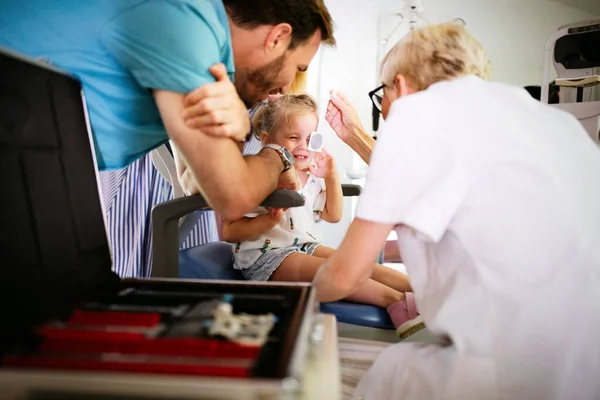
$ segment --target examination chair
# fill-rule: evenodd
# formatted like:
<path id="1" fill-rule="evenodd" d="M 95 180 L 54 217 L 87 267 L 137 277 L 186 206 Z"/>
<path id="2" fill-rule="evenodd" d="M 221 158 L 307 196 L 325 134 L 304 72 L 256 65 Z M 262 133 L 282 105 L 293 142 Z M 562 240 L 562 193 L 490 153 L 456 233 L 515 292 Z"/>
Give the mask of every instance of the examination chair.
<path id="1" fill-rule="evenodd" d="M 174 199 L 156 206 L 152 212 L 153 238 L 153 264 L 151 277 L 165 277 L 197 279 L 243 280 L 241 273 L 233 268 L 233 249 L 229 243 L 221 242 L 210 243 L 187 249 L 179 250 L 183 242 L 198 220 L 185 217 L 191 213 L 200 210 L 207 211 L 209 206 L 202 196 L 196 195 L 185 197 L 178 182 L 173 158 L 168 146 L 164 145 L 154 150 L 151 156 L 156 169 L 173 185 Z M 386 310 L 375 306 L 343 301 L 320 303 L 321 312 L 335 315 L 339 322 L 357 326 L 393 330 L 393 325 Z M 277 191 L 267 198 L 266 203 L 295 203 L 297 207 L 304 204 L 298 202 L 301 197 L 297 192 Z M 343 184 L 343 196 L 358 196 L 361 190 L 361 186 Z M 180 223 L 180 217 L 184 218 Z"/>

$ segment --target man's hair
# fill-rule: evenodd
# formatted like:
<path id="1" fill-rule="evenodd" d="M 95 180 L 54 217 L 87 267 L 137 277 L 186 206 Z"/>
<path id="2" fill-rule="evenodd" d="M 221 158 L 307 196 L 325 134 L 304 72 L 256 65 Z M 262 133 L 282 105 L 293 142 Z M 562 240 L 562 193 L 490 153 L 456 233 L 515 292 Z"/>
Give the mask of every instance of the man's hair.
<path id="1" fill-rule="evenodd" d="M 310 95 L 304 94 L 293 95 L 291 94 L 285 94 L 274 100 L 266 100 L 254 114 L 251 121 L 253 132 L 258 139 L 261 132 L 267 132 L 270 137 L 278 131 L 282 127 L 286 125 L 290 125 L 293 119 L 298 116 L 318 113 L 318 107 L 316 102 Z"/>
<path id="2" fill-rule="evenodd" d="M 391 85 L 396 75 L 400 74 L 404 76 L 413 89 L 419 91 L 427 89 L 431 85 L 440 81 L 450 80 L 457 77 L 473 74 L 487 80 L 490 78 L 491 64 L 482 47 L 466 29 L 463 24 L 454 21 L 446 23 L 426 26 L 410 32 L 395 45 L 385 57 L 382 63 L 381 70 L 382 82 L 387 85 Z"/>
<path id="3" fill-rule="evenodd" d="M 293 50 L 299 45 L 308 41 L 316 31 L 320 29 L 322 42 L 335 47 L 335 39 L 333 35 L 333 24 L 331 16 L 323 0 L 222 0 L 234 23 L 243 28 L 252 29 L 262 25 L 276 25 L 282 23 L 288 23 L 292 28 L 292 38 L 288 50 Z"/>

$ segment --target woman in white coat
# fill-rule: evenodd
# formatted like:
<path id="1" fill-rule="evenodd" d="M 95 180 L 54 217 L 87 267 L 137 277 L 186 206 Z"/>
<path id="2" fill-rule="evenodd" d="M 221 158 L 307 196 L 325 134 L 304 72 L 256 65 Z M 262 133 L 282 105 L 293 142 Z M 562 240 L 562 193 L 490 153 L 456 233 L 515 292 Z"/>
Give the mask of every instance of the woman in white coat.
<path id="1" fill-rule="evenodd" d="M 354 219 L 339 250 L 320 270 L 314 281 L 320 301 L 336 301 L 355 291 L 370 275 L 372 266 L 390 231 L 396 229 L 400 252 L 410 278 L 421 316 L 430 330 L 442 340 L 436 344 L 399 343 L 386 348 L 360 382 L 355 397 L 367 399 L 600 399 L 600 278 L 600 152 L 574 117 L 534 100 L 525 90 L 505 84 L 488 82 L 489 62 L 481 47 L 461 24 L 449 23 L 421 28 L 408 34 L 388 54 L 382 64 L 382 113 L 386 121 L 371 157 L 373 144 L 343 96 L 334 93 L 326 116 L 337 133 L 371 165 Z"/>

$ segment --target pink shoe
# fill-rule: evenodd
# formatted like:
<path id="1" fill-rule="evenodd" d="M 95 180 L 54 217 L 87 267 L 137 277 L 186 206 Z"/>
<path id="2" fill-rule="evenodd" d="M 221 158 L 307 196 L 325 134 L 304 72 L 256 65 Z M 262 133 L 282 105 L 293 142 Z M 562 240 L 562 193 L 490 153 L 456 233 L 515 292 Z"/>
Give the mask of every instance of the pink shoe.
<path id="1" fill-rule="evenodd" d="M 398 336 L 403 339 L 421 330 L 425 327 L 424 322 L 417 309 L 413 293 L 407 292 L 404 300 L 392 304 L 388 306 L 387 311 L 396 329 Z"/>

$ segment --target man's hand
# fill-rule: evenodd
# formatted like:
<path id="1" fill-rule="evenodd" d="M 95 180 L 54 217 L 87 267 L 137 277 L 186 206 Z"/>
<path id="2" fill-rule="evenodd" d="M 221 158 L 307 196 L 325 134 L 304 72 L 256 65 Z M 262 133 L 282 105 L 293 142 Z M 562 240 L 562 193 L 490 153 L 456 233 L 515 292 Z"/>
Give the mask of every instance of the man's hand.
<path id="1" fill-rule="evenodd" d="M 315 159 L 316 167 L 312 165 L 309 166 L 310 173 L 314 176 L 320 178 L 326 179 L 330 178 L 335 175 L 336 171 L 334 159 L 327 151 L 323 148 L 321 152 L 315 153 Z"/>
<path id="2" fill-rule="evenodd" d="M 250 122 L 248 112 L 244 104 L 238 95 L 234 85 L 229 78 L 225 66 L 220 63 L 211 67 L 210 71 L 215 78 L 216 82 L 205 85 L 191 92 L 185 97 L 184 104 L 183 118 L 188 127 L 201 130 L 210 135 L 221 137 L 227 137 L 237 141 L 243 141 L 250 130 Z"/>
<path id="3" fill-rule="evenodd" d="M 356 112 L 347 97 L 343 94 L 332 90 L 330 92 L 331 98 L 327 106 L 327 110 L 325 118 L 341 140 L 347 143 L 352 135 L 364 130 Z"/>
<path id="4" fill-rule="evenodd" d="M 299 182 L 297 173 L 296 169 L 292 167 L 285 172 L 281 174 L 278 184 L 278 189 L 296 190 L 300 189 L 299 188 Z"/>

